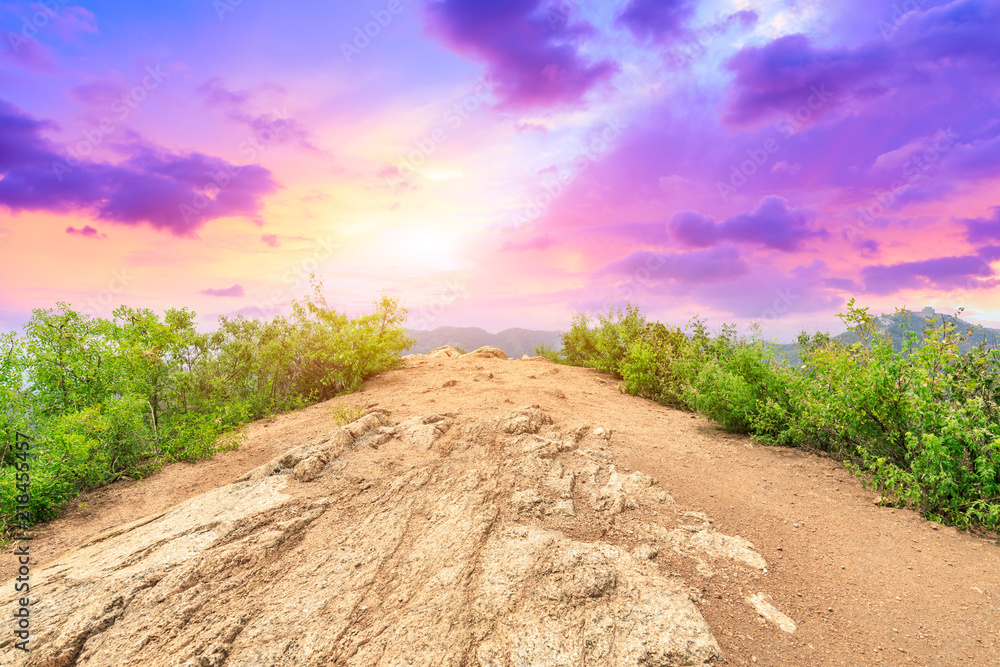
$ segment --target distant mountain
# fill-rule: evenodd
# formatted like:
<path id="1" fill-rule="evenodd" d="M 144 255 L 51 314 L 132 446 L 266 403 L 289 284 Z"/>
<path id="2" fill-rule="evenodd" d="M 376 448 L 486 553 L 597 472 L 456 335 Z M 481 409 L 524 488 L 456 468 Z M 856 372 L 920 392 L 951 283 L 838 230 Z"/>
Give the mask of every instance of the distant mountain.
<path id="1" fill-rule="evenodd" d="M 960 349 L 962 353 L 984 341 L 992 345 L 1000 345 L 1000 329 L 980 327 L 950 315 L 935 312 L 932 308 L 925 308 L 921 311 L 906 311 L 896 314 L 878 316 L 876 323 L 889 334 L 895 350 L 900 351 L 909 331 L 901 326 L 908 321 L 911 329 L 918 334 L 918 343 L 923 339 L 928 319 L 935 318 L 934 326 L 938 327 L 945 323 L 953 324 L 960 332 L 967 332 L 972 329 L 977 329 L 968 340 L 961 344 Z M 784 355 L 793 366 L 801 365 L 798 343 L 778 345 L 779 352 Z M 833 338 L 846 346 L 860 341 L 859 337 L 851 331 L 846 331 Z"/>
<path id="2" fill-rule="evenodd" d="M 407 334 L 418 341 L 403 354 L 417 354 L 426 353 L 440 346 L 447 345 L 471 351 L 483 346 L 492 346 L 501 349 L 511 358 L 520 358 L 524 353 L 534 357 L 534 347 L 544 343 L 556 349 L 561 349 L 560 331 L 531 330 L 520 328 L 506 329 L 494 335 L 478 327 L 439 327 L 433 330 L 407 330 Z"/>

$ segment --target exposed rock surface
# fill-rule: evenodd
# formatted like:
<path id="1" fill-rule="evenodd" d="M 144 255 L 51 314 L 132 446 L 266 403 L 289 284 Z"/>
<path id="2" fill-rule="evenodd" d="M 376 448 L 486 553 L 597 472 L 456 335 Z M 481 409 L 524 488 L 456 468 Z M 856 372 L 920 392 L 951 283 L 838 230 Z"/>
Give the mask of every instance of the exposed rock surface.
<path id="1" fill-rule="evenodd" d="M 763 593 L 758 593 L 745 599 L 746 602 L 756 609 L 762 618 L 773 623 L 778 626 L 781 630 L 790 634 L 795 632 L 796 628 L 794 621 L 771 604 L 769 597 Z"/>
<path id="2" fill-rule="evenodd" d="M 0 641 L 0 664 L 73 665 L 477 665 L 481 667 L 576 665 L 700 665 L 725 660 L 684 581 L 661 568 L 662 553 L 674 553 L 707 567 L 720 558 L 752 569 L 766 566 L 748 541 L 715 533 L 707 516 L 685 512 L 645 473 L 619 471 L 607 450 L 612 431 L 588 426 L 560 427 L 538 407 L 526 407 L 487 422 L 442 412 L 395 421 L 377 411 L 262 465 L 233 483 L 185 501 L 163 513 L 108 531 L 33 574 L 33 651 L 29 658 L 14 650 L 9 635 Z M 642 522 L 630 516 L 641 507 L 650 509 Z M 618 544 L 601 539 L 613 527 Z M 2 612 L 9 618 L 14 605 L 6 601 Z"/>
<path id="3" fill-rule="evenodd" d="M 429 352 L 425 355 L 406 355 L 406 358 L 417 357 L 421 357 L 425 356 L 429 358 L 456 358 L 462 355 L 460 352 L 449 345 L 444 345 Z"/>
<path id="4" fill-rule="evenodd" d="M 494 358 L 506 360 L 507 356 L 505 352 L 498 348 L 490 346 L 484 346 L 461 356 L 465 358 Z"/>

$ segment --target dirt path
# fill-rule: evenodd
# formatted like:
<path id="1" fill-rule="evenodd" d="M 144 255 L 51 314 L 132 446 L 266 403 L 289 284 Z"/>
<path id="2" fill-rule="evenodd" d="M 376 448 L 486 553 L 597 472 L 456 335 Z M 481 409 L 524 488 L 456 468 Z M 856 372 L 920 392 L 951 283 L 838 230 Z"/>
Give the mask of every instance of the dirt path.
<path id="1" fill-rule="evenodd" d="M 361 392 L 248 427 L 244 447 L 198 464 L 175 464 L 143 482 L 121 482 L 79 498 L 61 518 L 40 528 L 32 548 L 35 568 L 101 531 L 165 509 L 182 500 L 225 484 L 287 449 L 309 441 L 334 427 L 328 408 L 337 403 L 389 408 L 394 419 L 432 412 L 451 411 L 487 419 L 525 405 L 538 404 L 558 422 L 611 426 L 613 454 L 622 467 L 652 474 L 679 504 L 707 514 L 722 533 L 747 537 L 768 562 L 768 573 L 722 572 L 706 577 L 691 568 L 681 572 L 691 585 L 702 589 L 701 609 L 731 665 L 1000 664 L 1000 547 L 997 540 L 971 536 L 924 521 L 914 512 L 876 507 L 874 497 L 834 461 L 795 451 L 754 445 L 748 438 L 725 435 L 704 419 L 619 393 L 615 380 L 591 370 L 557 366 L 544 361 L 514 362 L 490 359 L 417 359 L 368 383 Z M 762 622 L 744 598 L 758 591 L 769 593 L 775 606 L 796 621 L 797 631 L 790 635 Z M 9 548 L 0 562 L 0 578 L 13 577 L 14 561 Z"/>

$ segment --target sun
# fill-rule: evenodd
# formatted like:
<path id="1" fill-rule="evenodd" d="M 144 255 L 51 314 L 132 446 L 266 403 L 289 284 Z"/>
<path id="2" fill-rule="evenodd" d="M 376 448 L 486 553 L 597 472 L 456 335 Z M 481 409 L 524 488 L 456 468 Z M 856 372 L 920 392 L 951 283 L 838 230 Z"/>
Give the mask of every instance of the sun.
<path id="1" fill-rule="evenodd" d="M 382 232 L 390 237 L 387 244 L 387 260 L 394 266 L 416 270 L 442 271 L 460 268 L 464 263 L 459 255 L 459 240 L 457 234 L 446 230 L 434 229 L 427 223 L 413 221 L 406 228 Z"/>

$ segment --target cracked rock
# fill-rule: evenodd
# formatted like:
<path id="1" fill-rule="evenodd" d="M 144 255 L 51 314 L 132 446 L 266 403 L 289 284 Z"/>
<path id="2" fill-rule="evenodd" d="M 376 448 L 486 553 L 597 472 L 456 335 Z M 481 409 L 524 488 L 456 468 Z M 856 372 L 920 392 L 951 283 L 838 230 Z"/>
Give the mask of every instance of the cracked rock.
<path id="1" fill-rule="evenodd" d="M 629 550 L 598 538 L 590 508 L 577 513 L 574 501 L 596 492 L 605 508 L 620 511 L 655 487 L 648 475 L 618 473 L 610 454 L 524 451 L 524 437 L 538 435 L 555 443 L 576 442 L 577 436 L 562 432 L 547 413 L 533 405 L 488 422 L 438 413 L 391 423 L 384 413 L 372 413 L 310 445 L 292 449 L 234 482 L 186 500 L 163 512 L 107 531 L 32 572 L 33 642 L 30 658 L 0 640 L 0 665 L 174 666 L 178 665 L 387 667 L 398 665 L 469 665 L 499 667 L 700 665 L 725 661 L 719 647 L 682 581 L 664 574 L 650 560 L 656 548 L 712 549 L 738 556 L 748 543 L 683 531 L 683 540 L 658 524 L 645 530 L 656 544 Z M 385 446 L 395 458 L 422 448 L 430 452 L 386 466 L 385 455 L 361 444 L 385 435 L 398 438 Z M 434 452 L 433 443 L 455 423 L 460 426 L 462 448 Z M 0 612 L 10 618 L 17 601 L 0 599 Z"/>

